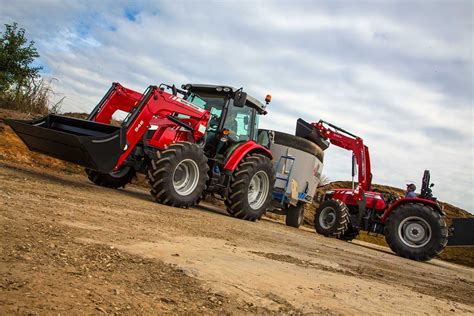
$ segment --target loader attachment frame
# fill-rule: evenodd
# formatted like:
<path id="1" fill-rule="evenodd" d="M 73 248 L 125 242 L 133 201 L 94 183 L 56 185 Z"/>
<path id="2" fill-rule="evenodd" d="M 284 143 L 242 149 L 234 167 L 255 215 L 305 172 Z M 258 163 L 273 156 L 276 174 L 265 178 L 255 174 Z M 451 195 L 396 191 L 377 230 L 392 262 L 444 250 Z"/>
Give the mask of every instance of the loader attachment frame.
<path id="1" fill-rule="evenodd" d="M 13 120 L 5 120 L 31 151 L 38 152 L 56 158 L 78 164 L 85 167 L 103 172 L 110 172 L 115 167 L 116 163 L 119 158 L 126 143 L 125 130 L 119 127 L 99 123 L 85 120 L 55 115 L 49 115 L 40 119 L 31 121 Z"/>
<path id="2" fill-rule="evenodd" d="M 474 227 L 474 218 L 453 218 L 453 222 L 450 228 L 450 235 L 448 238 L 448 242 L 447 246 L 452 247 L 458 247 L 467 246 L 474 247 L 474 233 L 473 235 Z"/>
<path id="3" fill-rule="evenodd" d="M 108 173 L 120 167 L 143 138 L 152 120 L 161 119 L 169 122 L 170 128 L 177 130 L 187 127 L 186 132 L 195 142 L 204 137 L 209 117 L 209 112 L 155 86 L 149 86 L 143 95 L 139 93 L 124 87 L 114 82 L 110 89 L 91 113 L 88 120 L 73 118 L 52 114 L 37 120 L 30 121 L 18 120 L 4 120 L 18 135 L 30 150 L 42 153 L 63 160 L 75 163 L 102 173 Z M 113 114 L 118 110 L 130 113 L 120 126 L 113 126 L 109 124 Z M 185 120 L 181 121 L 175 114 L 181 114 L 189 117 Z M 177 140 L 168 138 L 167 143 L 162 143 L 163 147 Z M 182 133 L 175 133 L 181 137 Z"/>

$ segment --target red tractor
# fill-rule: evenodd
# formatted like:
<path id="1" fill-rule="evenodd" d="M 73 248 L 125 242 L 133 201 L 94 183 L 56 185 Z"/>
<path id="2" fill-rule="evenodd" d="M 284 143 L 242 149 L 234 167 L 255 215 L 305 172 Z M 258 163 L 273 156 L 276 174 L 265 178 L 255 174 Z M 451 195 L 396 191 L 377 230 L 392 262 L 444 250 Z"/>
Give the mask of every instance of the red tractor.
<path id="1" fill-rule="evenodd" d="M 441 252 L 445 247 L 448 241 L 448 228 L 445 222 L 443 210 L 431 193 L 429 181 L 429 171 L 425 171 L 421 193 L 417 198 L 399 198 L 379 192 L 370 191 L 372 178 L 369 151 L 361 138 L 332 124 L 322 121 L 315 123 L 309 123 L 299 118 L 297 124 L 296 135 L 312 141 L 319 145 L 322 149 L 327 149 L 330 144 L 352 151 L 353 155 L 352 172 L 353 178 L 357 167 L 358 182 L 355 186 L 353 181 L 352 189 L 335 189 L 326 192 L 315 216 L 315 229 L 319 234 L 344 240 L 351 240 L 357 236 L 360 230 L 364 230 L 370 233 L 383 234 L 388 244 L 393 251 L 400 256 L 419 261 L 429 260 Z"/>
<path id="2" fill-rule="evenodd" d="M 271 159 L 272 155 L 269 149 L 257 143 L 258 116 L 266 114 L 265 105 L 248 95 L 241 89 L 217 85 L 187 84 L 180 89 L 169 85 L 151 86 L 142 94 L 114 83 L 86 120 L 54 115 L 50 115 L 34 121 L 10 120 L 6 121 L 31 150 L 84 166 L 90 180 L 97 185 L 113 188 L 123 187 L 130 182 L 137 172 L 146 173 L 151 187 L 151 194 L 157 202 L 178 207 L 188 207 L 196 203 L 207 193 L 220 194 L 225 200 L 227 210 L 232 216 L 253 221 L 260 218 L 267 208 L 275 180 Z M 111 125 L 112 117 L 119 110 L 128 114 L 120 126 Z M 265 103 L 270 101 L 269 95 Z"/>

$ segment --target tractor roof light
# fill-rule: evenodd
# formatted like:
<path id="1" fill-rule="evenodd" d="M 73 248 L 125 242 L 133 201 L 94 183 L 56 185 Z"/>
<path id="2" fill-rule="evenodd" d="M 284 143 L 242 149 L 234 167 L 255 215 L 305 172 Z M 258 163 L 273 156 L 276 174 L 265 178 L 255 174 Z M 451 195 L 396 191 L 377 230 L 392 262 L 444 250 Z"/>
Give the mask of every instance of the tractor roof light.
<path id="1" fill-rule="evenodd" d="M 265 98 L 266 105 L 267 105 L 271 102 L 272 96 L 268 94 L 267 94 Z"/>

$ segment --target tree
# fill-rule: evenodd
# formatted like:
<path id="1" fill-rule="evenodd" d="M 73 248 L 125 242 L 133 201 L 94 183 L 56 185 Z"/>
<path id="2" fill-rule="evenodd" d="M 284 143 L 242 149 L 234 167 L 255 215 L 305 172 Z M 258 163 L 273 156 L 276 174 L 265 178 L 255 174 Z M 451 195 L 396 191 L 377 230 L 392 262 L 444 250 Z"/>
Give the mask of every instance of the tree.
<path id="1" fill-rule="evenodd" d="M 34 45 L 34 41 L 29 42 L 25 36 L 25 29 L 19 28 L 15 21 L 12 25 L 5 24 L 5 32 L 0 33 L 0 93 L 3 94 L 13 88 L 17 94 L 24 87 L 28 85 L 30 81 L 36 79 L 40 76 L 39 72 L 43 67 L 35 67 L 31 66 L 34 59 L 40 57 Z"/>

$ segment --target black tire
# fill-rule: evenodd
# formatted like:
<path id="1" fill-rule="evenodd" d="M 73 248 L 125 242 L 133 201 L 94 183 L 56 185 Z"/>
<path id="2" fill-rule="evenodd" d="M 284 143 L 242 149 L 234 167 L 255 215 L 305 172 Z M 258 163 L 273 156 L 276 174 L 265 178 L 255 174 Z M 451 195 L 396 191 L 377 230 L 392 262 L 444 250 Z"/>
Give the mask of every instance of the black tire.
<path id="1" fill-rule="evenodd" d="M 273 187 L 275 180 L 273 166 L 269 158 L 260 154 L 250 154 L 241 161 L 233 173 L 230 184 L 228 195 L 225 201 L 228 213 L 234 217 L 246 220 L 254 221 L 261 218 L 271 200 Z M 254 201 L 249 201 L 249 196 L 254 188 L 250 186 L 256 185 L 256 181 L 260 181 L 264 187 L 261 189 L 267 192 L 256 193 Z M 262 183 L 267 180 L 267 186 Z"/>
<path id="2" fill-rule="evenodd" d="M 337 238 L 341 240 L 348 241 L 350 241 L 357 237 L 359 234 L 359 230 L 355 228 L 349 223 L 348 229 L 342 234 L 338 237 Z"/>
<path id="3" fill-rule="evenodd" d="M 90 181 L 97 185 L 106 187 L 111 188 L 115 188 L 125 187 L 125 185 L 129 184 L 136 175 L 136 171 L 132 167 L 126 166 L 122 166 L 116 171 L 114 171 L 107 174 L 101 173 L 95 170 L 85 168 L 85 171 Z"/>
<path id="4" fill-rule="evenodd" d="M 285 221 L 287 226 L 291 226 L 297 228 L 298 228 L 303 224 L 304 220 L 304 208 L 305 204 L 301 202 L 300 202 L 295 206 L 291 205 L 287 208 Z"/>
<path id="5" fill-rule="evenodd" d="M 317 233 L 323 235 L 327 237 L 332 237 L 339 238 L 348 230 L 349 224 L 349 212 L 347 206 L 342 202 L 338 200 L 334 200 L 330 199 L 322 202 L 315 215 L 314 225 Z"/>
<path id="6" fill-rule="evenodd" d="M 197 203 L 201 196 L 205 188 L 208 177 L 208 169 L 207 159 L 201 148 L 195 144 L 188 142 L 178 142 L 169 146 L 164 150 L 155 153 L 148 166 L 147 176 L 151 187 L 151 194 L 158 203 L 178 207 L 188 207 Z"/>
<path id="7" fill-rule="evenodd" d="M 276 131 L 273 131 L 274 135 L 274 140 L 273 138 L 274 143 L 294 148 L 305 152 L 313 155 L 318 158 L 322 163 L 324 159 L 324 151 L 316 144 L 310 141 L 300 137 L 289 134 Z M 268 131 L 263 129 L 262 129 L 258 131 Z"/>
<path id="8" fill-rule="evenodd" d="M 427 205 L 419 203 L 408 203 L 400 206 L 393 210 L 387 219 L 385 223 L 384 233 L 386 241 L 392 250 L 399 256 L 418 261 L 425 261 L 429 260 L 442 252 L 446 245 L 448 240 L 448 229 L 443 217 L 438 211 Z"/>

